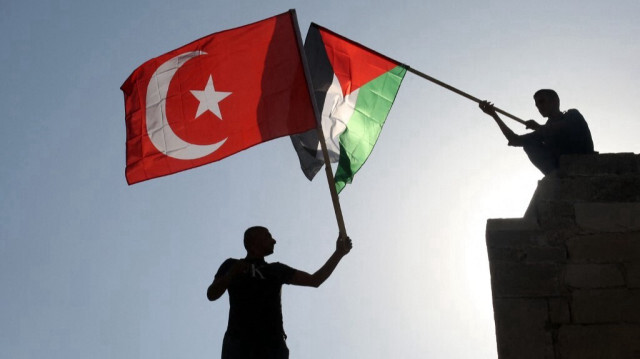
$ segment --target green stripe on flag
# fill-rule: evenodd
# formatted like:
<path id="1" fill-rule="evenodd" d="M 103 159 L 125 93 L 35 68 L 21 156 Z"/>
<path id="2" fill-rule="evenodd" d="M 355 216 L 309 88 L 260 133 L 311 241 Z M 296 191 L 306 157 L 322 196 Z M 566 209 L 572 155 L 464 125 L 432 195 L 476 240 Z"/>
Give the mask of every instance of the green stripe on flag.
<path id="1" fill-rule="evenodd" d="M 366 161 L 376 143 L 388 114 L 392 106 L 406 71 L 404 67 L 398 66 L 393 69 L 362 86 L 359 90 L 354 113 L 347 124 L 347 128 L 340 137 L 340 157 L 335 176 L 336 189 L 339 193 L 347 184 L 352 182 L 354 176 Z"/>

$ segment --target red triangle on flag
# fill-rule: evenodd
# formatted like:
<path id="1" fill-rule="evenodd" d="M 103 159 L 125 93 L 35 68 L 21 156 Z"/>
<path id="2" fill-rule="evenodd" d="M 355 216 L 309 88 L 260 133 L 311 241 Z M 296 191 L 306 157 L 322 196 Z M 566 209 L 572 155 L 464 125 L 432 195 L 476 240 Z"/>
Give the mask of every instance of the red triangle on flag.
<path id="1" fill-rule="evenodd" d="M 398 66 L 399 64 L 359 44 L 355 43 L 332 32 L 326 29 L 319 27 L 328 58 L 341 85 L 344 97 L 372 80 Z"/>

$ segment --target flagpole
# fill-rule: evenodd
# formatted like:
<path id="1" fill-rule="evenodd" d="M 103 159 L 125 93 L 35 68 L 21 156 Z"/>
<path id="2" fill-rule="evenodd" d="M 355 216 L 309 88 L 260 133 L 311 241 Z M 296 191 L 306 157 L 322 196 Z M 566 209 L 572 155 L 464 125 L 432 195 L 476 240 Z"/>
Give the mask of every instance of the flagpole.
<path id="1" fill-rule="evenodd" d="M 417 70 L 405 65 L 408 71 L 427 80 L 428 80 L 443 87 L 460 95 L 478 103 L 482 102 L 481 100 L 469 94 L 447 84 L 436 79 Z M 494 107 L 495 111 L 504 115 L 522 124 L 527 125 L 525 121 L 498 108 Z"/>
<path id="2" fill-rule="evenodd" d="M 321 146 L 325 165 L 325 171 L 333 204 L 335 214 L 339 229 L 340 234 L 345 236 L 347 235 L 338 195 L 335 184 L 334 177 L 328 153 L 325 139 L 320 120 L 321 115 L 318 107 L 313 89 L 309 68 L 304 49 L 295 9 L 288 10 L 291 15 L 298 43 L 298 47 L 301 57 L 310 97 L 317 125 L 316 128 Z"/>

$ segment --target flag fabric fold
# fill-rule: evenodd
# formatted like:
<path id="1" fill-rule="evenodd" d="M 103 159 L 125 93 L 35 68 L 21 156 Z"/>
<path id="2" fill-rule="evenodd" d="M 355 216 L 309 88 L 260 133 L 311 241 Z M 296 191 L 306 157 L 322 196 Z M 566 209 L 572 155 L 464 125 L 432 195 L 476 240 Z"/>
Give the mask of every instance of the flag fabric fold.
<path id="1" fill-rule="evenodd" d="M 129 184 L 182 171 L 216 161 L 260 143 L 279 137 L 303 132 L 317 127 L 301 58 L 292 11 L 254 23 L 209 35 L 144 63 L 133 72 L 121 87 L 125 97 L 126 147 L 126 177 Z"/>
<path id="2" fill-rule="evenodd" d="M 307 34 L 304 47 L 312 80 L 314 96 L 321 111 L 321 124 L 331 162 L 338 162 L 335 177 L 336 188 L 339 193 L 353 178 L 372 152 L 406 73 L 406 67 L 399 63 L 313 23 Z M 302 170 L 310 181 L 320 169 L 324 163 L 317 132 L 313 130 L 291 137 L 295 149 L 298 155 Z"/>

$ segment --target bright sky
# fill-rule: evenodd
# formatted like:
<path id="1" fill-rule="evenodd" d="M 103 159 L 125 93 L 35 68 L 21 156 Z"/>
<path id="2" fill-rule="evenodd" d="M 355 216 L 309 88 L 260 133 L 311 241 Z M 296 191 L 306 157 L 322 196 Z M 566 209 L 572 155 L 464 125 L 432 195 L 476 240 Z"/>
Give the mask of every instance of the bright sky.
<path id="1" fill-rule="evenodd" d="M 124 107 L 120 84 L 143 62 L 210 33 L 249 23 L 296 8 L 303 35 L 313 21 L 496 105 L 520 118 L 541 120 L 531 96 L 539 88 L 557 89 L 563 109 L 578 108 L 589 122 L 597 152 L 639 152 L 640 75 L 639 4 L 638 0 L 522 1 L 247 1 L 155 0 L 131 1 L 7 0 L 0 4 L 1 121 L 0 142 L 0 349 L 5 358 L 219 358 L 228 312 L 228 297 L 210 304 L 204 294 L 218 267 L 227 257 L 243 257 L 242 232 L 255 223 L 268 226 L 279 244 L 270 258 L 313 273 L 331 254 L 338 231 L 325 178 L 306 181 L 288 137 L 271 141 L 211 165 L 130 186 L 126 185 Z M 284 318 L 291 358 L 496 358 L 489 271 L 484 237 L 487 218 L 521 217 L 541 175 L 519 149 L 509 148 L 495 124 L 470 101 L 408 73 L 373 154 L 341 198 L 347 229 L 355 248 L 320 289 L 283 287 Z M 524 133 L 523 126 L 506 119 L 516 132 Z"/>

